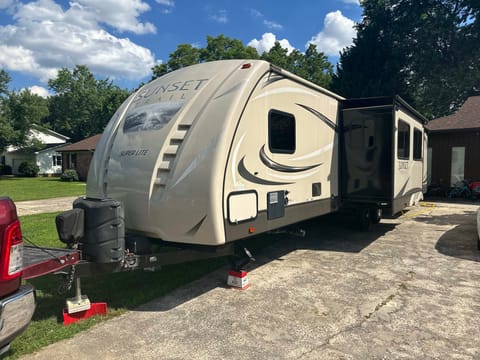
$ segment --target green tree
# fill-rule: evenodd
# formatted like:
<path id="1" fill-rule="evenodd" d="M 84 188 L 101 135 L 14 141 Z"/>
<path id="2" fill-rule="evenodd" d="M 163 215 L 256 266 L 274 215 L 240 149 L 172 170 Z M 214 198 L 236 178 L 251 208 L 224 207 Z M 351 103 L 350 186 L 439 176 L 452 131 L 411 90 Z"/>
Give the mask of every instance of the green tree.
<path id="1" fill-rule="evenodd" d="M 282 47 L 280 43 L 277 40 L 274 45 L 268 52 L 264 52 L 261 56 L 261 59 L 269 62 L 284 69 L 289 70 L 290 64 L 288 53 L 288 49 Z"/>
<path id="2" fill-rule="evenodd" d="M 6 116 L 6 110 L 5 97 L 8 93 L 8 86 L 11 80 L 9 75 L 3 68 L 0 71 L 0 151 L 1 153 L 10 142 L 11 137 L 13 136 L 13 130 L 11 125 Z"/>
<path id="3" fill-rule="evenodd" d="M 268 52 L 264 52 L 261 56 L 262 59 L 287 70 L 322 87 L 329 87 L 333 73 L 333 66 L 328 60 L 327 56 L 323 53 L 317 51 L 316 45 L 310 44 L 305 53 L 295 50 L 291 51 L 288 55 L 288 49 L 282 48 L 278 40 Z"/>
<path id="4" fill-rule="evenodd" d="M 180 44 L 174 52 L 169 55 L 169 62 L 156 65 L 152 68 L 153 75 L 153 79 L 161 76 L 168 72 L 176 70 L 183 67 L 192 65 L 200 62 L 200 50 L 197 48 L 189 44 Z"/>
<path id="5" fill-rule="evenodd" d="M 107 79 L 101 80 L 97 80 L 85 65 L 78 65 L 71 71 L 65 68 L 59 70 L 56 78 L 49 80 L 48 85 L 56 94 L 50 98 L 49 106 L 50 114 L 48 121 L 48 125 L 54 130 L 70 137 L 72 141 L 77 141 L 86 137 L 102 132 L 106 124 L 116 110 L 129 95 L 129 91 L 120 89 Z"/>
<path id="6" fill-rule="evenodd" d="M 8 72 L 3 69 L 0 69 L 0 96 L 3 96 L 7 94 L 8 92 L 8 86 L 11 80 L 10 76 L 9 76 Z"/>
<path id="7" fill-rule="evenodd" d="M 27 89 L 19 92 L 10 92 L 8 96 L 4 100 L 4 105 L 5 115 L 11 127 L 9 142 L 9 144 L 21 147 L 31 146 L 38 147 L 39 145 L 36 140 L 28 138 L 28 134 L 33 124 L 41 124 L 43 119 L 48 116 L 48 100 L 30 92 L 31 91 Z"/>
<path id="8" fill-rule="evenodd" d="M 9 74 L 4 70 L 0 70 L 0 152 L 4 150 L 8 145 L 12 145 L 20 147 L 35 146 L 39 145 L 36 141 L 29 138 L 28 135 L 30 129 L 33 124 L 38 124 L 48 115 L 47 100 L 26 90 L 18 91 L 10 91 L 8 87 L 10 80 Z"/>
<path id="9" fill-rule="evenodd" d="M 450 113 L 464 101 L 467 96 L 478 93 L 480 86 L 480 51 L 478 44 L 480 40 L 479 1 L 466 0 L 364 0 L 360 3 L 364 8 L 362 20 L 357 26 L 357 37 L 352 45 L 341 53 L 340 62 L 332 83 L 333 90 L 347 97 L 375 96 L 399 94 L 415 106 L 428 117 L 436 117 Z"/>
<path id="10" fill-rule="evenodd" d="M 227 37 L 223 35 L 216 36 L 218 37 L 207 36 L 207 43 L 206 47 L 200 50 L 200 59 L 202 62 L 218 60 L 235 59 L 258 59 L 258 52 L 252 47 L 248 46 L 244 46 L 240 40 Z"/>
<path id="11" fill-rule="evenodd" d="M 254 47 L 244 46 L 240 40 L 230 38 L 223 35 L 215 37 L 207 36 L 207 44 L 205 48 L 198 48 L 188 44 L 182 44 L 178 45 L 176 50 L 169 55 L 169 60 L 165 63 L 155 65 L 152 69 L 153 74 L 152 79 L 158 78 L 166 73 L 191 65 L 207 61 L 230 59 L 257 59 L 258 55 Z"/>
<path id="12" fill-rule="evenodd" d="M 272 48 L 268 51 L 259 56 L 255 48 L 248 46 L 244 46 L 240 40 L 227 37 L 223 35 L 216 36 L 218 37 L 207 36 L 207 43 L 205 48 L 197 48 L 187 44 L 180 44 L 175 51 L 169 55 L 169 60 L 165 63 L 155 65 L 152 69 L 153 75 L 152 80 L 171 71 L 187 66 L 203 62 L 230 59 L 262 59 L 296 74 L 321 86 L 328 87 L 331 81 L 333 71 L 333 67 L 324 54 L 318 52 L 315 45 L 311 44 L 304 54 L 297 50 L 292 51 L 289 55 L 288 49 L 283 48 L 279 42 L 276 42 Z"/>

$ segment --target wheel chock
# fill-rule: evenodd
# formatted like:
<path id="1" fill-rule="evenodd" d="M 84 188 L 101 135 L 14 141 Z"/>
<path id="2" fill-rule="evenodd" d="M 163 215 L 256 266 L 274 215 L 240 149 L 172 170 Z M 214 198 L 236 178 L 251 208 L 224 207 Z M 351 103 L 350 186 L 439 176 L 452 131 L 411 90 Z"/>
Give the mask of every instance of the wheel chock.
<path id="1" fill-rule="evenodd" d="M 245 290 L 250 287 L 250 284 L 248 278 L 247 272 L 242 270 L 238 271 L 234 270 L 230 270 L 228 273 L 227 283 L 231 288 L 241 290 Z"/>
<path id="2" fill-rule="evenodd" d="M 81 282 L 79 276 L 76 279 L 76 296 L 72 298 L 66 299 L 66 309 L 63 310 L 63 315 L 64 325 L 66 326 L 78 321 L 84 319 L 97 315 L 107 315 L 107 303 L 104 302 L 100 303 L 91 303 L 87 295 L 81 295 Z"/>
<path id="3" fill-rule="evenodd" d="M 107 316 L 107 302 L 100 302 L 98 303 L 91 303 L 89 309 L 73 313 L 69 313 L 67 309 L 63 309 L 63 322 L 64 326 L 67 326 L 78 321 L 86 319 L 96 315 L 100 315 Z"/>

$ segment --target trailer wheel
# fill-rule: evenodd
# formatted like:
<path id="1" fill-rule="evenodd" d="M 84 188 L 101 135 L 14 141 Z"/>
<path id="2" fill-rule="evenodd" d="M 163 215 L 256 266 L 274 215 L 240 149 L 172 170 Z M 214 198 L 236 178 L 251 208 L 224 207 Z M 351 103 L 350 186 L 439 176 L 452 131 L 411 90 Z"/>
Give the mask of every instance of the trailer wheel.
<path id="1" fill-rule="evenodd" d="M 380 221 L 382 217 L 382 209 L 378 208 L 371 208 L 370 211 L 370 216 L 372 224 L 378 224 Z"/>
<path id="2" fill-rule="evenodd" d="M 370 209 L 366 207 L 367 208 L 360 208 L 358 212 L 358 219 L 357 217 L 358 225 L 360 231 L 371 231 L 372 229 L 372 224 L 373 226 L 371 215 L 371 211 Z"/>

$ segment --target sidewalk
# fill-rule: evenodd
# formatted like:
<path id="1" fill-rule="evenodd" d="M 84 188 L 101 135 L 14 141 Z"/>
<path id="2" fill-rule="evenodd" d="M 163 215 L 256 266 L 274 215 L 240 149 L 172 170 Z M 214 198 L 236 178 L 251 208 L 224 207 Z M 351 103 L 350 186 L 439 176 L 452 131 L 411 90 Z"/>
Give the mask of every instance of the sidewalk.
<path id="1" fill-rule="evenodd" d="M 74 200 L 78 198 L 78 196 L 73 196 L 71 197 L 66 197 L 46 199 L 28 201 L 16 202 L 17 212 L 18 216 L 30 215 L 35 214 L 50 212 L 55 212 L 64 211 L 72 209 L 72 204 Z"/>

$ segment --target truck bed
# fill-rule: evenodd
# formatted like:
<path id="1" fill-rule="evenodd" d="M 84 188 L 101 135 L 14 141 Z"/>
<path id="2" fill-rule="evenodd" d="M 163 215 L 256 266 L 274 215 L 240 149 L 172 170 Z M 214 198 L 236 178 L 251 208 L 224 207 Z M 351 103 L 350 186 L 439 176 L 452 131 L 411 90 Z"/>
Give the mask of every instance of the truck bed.
<path id="1" fill-rule="evenodd" d="M 80 260 L 80 252 L 75 249 L 66 249 L 42 247 L 30 246 L 24 246 L 24 265 L 22 279 L 29 279 L 34 278 L 61 270 L 66 267 L 77 264 Z"/>

